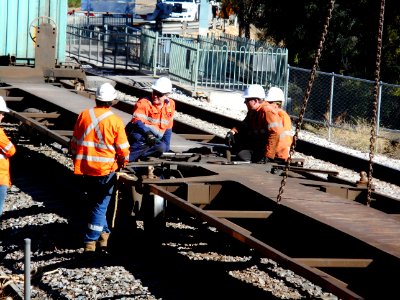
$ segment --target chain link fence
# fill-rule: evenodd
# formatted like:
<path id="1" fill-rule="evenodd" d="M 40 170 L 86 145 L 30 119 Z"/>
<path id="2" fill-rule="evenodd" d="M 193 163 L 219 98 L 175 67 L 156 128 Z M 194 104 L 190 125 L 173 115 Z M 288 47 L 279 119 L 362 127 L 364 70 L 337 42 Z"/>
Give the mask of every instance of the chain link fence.
<path id="1" fill-rule="evenodd" d="M 361 128 L 370 126 L 373 116 L 373 109 L 375 82 L 333 73 L 317 72 L 310 95 L 304 117 L 304 121 L 319 129 L 319 133 L 329 140 L 335 141 L 334 128 L 346 129 L 355 131 Z M 379 82 L 377 121 L 377 126 L 376 131 L 378 136 L 385 137 L 392 139 L 400 139 L 400 85 L 396 85 Z M 286 108 L 289 114 L 294 118 L 298 118 L 304 99 L 304 93 L 307 86 L 311 70 L 294 67 L 289 66 L 288 87 L 288 100 L 286 104 Z"/>

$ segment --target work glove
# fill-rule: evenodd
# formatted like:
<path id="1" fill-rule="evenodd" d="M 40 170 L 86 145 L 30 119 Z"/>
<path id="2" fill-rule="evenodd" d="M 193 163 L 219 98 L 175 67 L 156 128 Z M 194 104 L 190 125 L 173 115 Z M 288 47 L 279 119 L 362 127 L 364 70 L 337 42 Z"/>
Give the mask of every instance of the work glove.
<path id="1" fill-rule="evenodd" d="M 228 145 L 234 144 L 235 142 L 234 133 L 232 131 L 228 131 L 225 137 L 225 139 Z"/>
<path id="2" fill-rule="evenodd" d="M 154 146 L 156 144 L 158 140 L 156 136 L 150 131 L 146 132 L 146 144 L 148 144 L 150 146 Z"/>

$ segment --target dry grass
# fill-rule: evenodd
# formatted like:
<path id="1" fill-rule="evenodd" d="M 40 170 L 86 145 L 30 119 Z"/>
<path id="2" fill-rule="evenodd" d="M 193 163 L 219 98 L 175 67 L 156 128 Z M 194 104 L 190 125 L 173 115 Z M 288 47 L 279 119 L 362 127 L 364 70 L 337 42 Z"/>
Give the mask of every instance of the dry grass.
<path id="1" fill-rule="evenodd" d="M 344 124 L 340 124 L 341 128 L 333 127 L 331 129 L 331 141 L 340 145 L 364 152 L 369 152 L 371 143 L 371 126 L 364 120 L 357 120 L 355 125 Z M 375 140 L 374 147 L 374 153 L 382 154 L 395 159 L 400 159 L 400 133 L 381 131 Z M 328 137 L 328 128 L 324 126 L 317 126 L 314 124 L 305 123 L 303 127 L 306 130 L 316 134 L 322 137 Z"/>

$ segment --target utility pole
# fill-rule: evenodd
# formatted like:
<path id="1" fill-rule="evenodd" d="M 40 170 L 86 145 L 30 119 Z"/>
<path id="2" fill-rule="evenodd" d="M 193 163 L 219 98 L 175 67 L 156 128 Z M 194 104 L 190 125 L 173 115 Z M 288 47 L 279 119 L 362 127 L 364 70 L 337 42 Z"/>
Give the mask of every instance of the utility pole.
<path id="1" fill-rule="evenodd" d="M 199 11 L 199 35 L 207 35 L 207 34 L 209 27 L 209 23 L 210 15 L 209 17 L 210 11 L 210 7 L 209 0 L 200 0 Z"/>

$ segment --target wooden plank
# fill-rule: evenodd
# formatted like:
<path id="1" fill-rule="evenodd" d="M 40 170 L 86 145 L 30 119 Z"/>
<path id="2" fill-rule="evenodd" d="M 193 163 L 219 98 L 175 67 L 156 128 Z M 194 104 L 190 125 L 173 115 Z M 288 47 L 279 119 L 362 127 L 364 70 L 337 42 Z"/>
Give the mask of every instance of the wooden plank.
<path id="1" fill-rule="evenodd" d="M 219 218 L 260 218 L 265 219 L 269 217 L 273 212 L 271 211 L 242 211 L 222 210 L 205 210 L 207 213 Z"/>
<path id="2" fill-rule="evenodd" d="M 52 113 L 34 112 L 20 112 L 19 114 L 27 118 L 57 118 L 61 115 L 58 113 Z"/>
<path id="3" fill-rule="evenodd" d="M 296 262 L 305 264 L 306 265 L 313 267 L 320 268 L 327 268 L 331 267 L 338 268 L 365 268 L 369 266 L 373 261 L 372 259 L 359 259 L 339 258 L 294 258 Z"/>
<path id="4" fill-rule="evenodd" d="M 308 168 L 298 167 L 293 166 L 289 166 L 289 171 L 296 172 L 316 173 L 329 174 L 332 176 L 336 176 L 340 173 L 339 172 L 330 170 L 312 169 Z M 273 167 L 279 169 L 285 169 L 285 166 L 283 165 L 278 164 L 274 164 Z"/>
<path id="5" fill-rule="evenodd" d="M 71 130 L 51 130 L 55 133 L 62 136 L 71 136 L 73 135 L 73 131 Z"/>
<path id="6" fill-rule="evenodd" d="M 3 97 L 6 102 L 21 101 L 25 98 L 23 97 L 17 97 L 5 96 L 7 97 Z"/>

